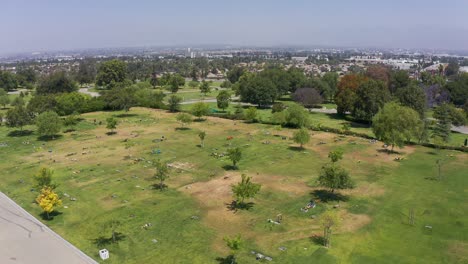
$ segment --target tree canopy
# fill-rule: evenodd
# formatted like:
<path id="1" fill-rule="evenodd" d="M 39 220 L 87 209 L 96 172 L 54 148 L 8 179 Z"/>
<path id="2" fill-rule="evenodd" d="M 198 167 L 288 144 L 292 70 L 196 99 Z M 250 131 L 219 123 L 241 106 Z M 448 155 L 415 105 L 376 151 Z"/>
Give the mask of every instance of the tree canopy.
<path id="1" fill-rule="evenodd" d="M 392 152 L 394 147 L 394 146 L 403 147 L 405 142 L 417 137 L 419 131 L 423 125 L 419 115 L 416 111 L 408 107 L 402 106 L 395 102 L 390 102 L 385 105 L 375 116 L 373 119 L 372 126 L 373 131 L 376 137 L 392 147 Z"/>

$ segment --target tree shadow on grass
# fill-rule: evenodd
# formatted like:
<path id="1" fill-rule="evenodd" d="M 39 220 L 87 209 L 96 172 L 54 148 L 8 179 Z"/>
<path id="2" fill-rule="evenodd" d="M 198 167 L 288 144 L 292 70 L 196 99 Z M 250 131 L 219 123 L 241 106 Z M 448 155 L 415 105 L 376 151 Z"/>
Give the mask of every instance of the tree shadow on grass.
<path id="1" fill-rule="evenodd" d="M 321 189 L 322 190 L 315 190 L 310 194 L 312 195 L 314 199 L 318 199 L 323 202 L 325 203 L 335 201 L 348 201 L 349 199 L 349 197 L 339 193 Z"/>
<path id="2" fill-rule="evenodd" d="M 238 168 L 237 166 L 231 165 L 230 164 L 222 166 L 223 169 L 228 171 L 233 170 L 237 170 Z"/>
<path id="3" fill-rule="evenodd" d="M 301 151 L 303 151 L 306 150 L 302 147 L 298 146 L 289 146 L 288 149 L 294 151 L 299 151 L 297 152 Z"/>
<path id="4" fill-rule="evenodd" d="M 217 257 L 216 260 L 219 264 L 230 264 L 235 263 L 234 260 L 234 256 L 232 255 L 230 255 L 224 258 L 222 257 Z"/>
<path id="5" fill-rule="evenodd" d="M 57 216 L 61 215 L 63 213 L 58 211 L 54 211 L 52 212 L 47 215 L 47 213 L 46 212 L 42 212 L 40 215 L 41 219 L 45 221 L 51 221 Z"/>
<path id="6" fill-rule="evenodd" d="M 227 209 L 231 211 L 237 212 L 239 210 L 249 210 L 256 204 L 252 202 L 248 202 L 238 203 L 237 201 L 233 201 L 230 203 L 226 203 Z"/>
<path id="7" fill-rule="evenodd" d="M 310 237 L 310 241 L 315 244 L 320 246 L 324 246 L 325 244 L 325 238 L 323 236 L 319 235 L 314 235 Z"/>
<path id="8" fill-rule="evenodd" d="M 119 232 L 115 232 L 114 234 L 115 238 L 115 242 L 114 239 L 112 236 L 108 237 L 100 236 L 94 239 L 92 239 L 92 243 L 99 247 L 102 247 L 110 244 L 117 243 L 125 239 L 125 235 Z"/>
<path id="9" fill-rule="evenodd" d="M 116 115 L 116 117 L 121 118 L 126 118 L 139 116 L 137 114 L 129 113 L 124 113 Z"/>
<path id="10" fill-rule="evenodd" d="M 118 133 L 115 131 L 108 131 L 110 132 L 106 132 L 106 136 L 107 135 L 109 136 L 114 135 Z"/>
<path id="11" fill-rule="evenodd" d="M 389 155 L 391 154 L 400 155 L 404 153 L 394 150 L 389 149 L 381 148 L 383 149 L 378 149 L 377 152 L 382 153 L 389 154 Z"/>
<path id="12" fill-rule="evenodd" d="M 151 185 L 152 189 L 163 191 L 164 190 L 169 187 L 167 185 L 163 183 L 164 184 L 157 183 L 155 183 Z"/>
<path id="13" fill-rule="evenodd" d="M 38 139 L 40 141 L 51 141 L 59 139 L 63 137 L 62 135 L 46 135 L 42 136 L 39 136 Z"/>
<path id="14" fill-rule="evenodd" d="M 32 134 L 34 132 L 31 130 L 14 130 L 16 131 L 12 131 L 7 134 L 10 137 L 17 137 L 28 136 Z"/>
<path id="15" fill-rule="evenodd" d="M 178 127 L 174 129 L 177 131 L 186 131 L 191 129 L 188 127 Z"/>

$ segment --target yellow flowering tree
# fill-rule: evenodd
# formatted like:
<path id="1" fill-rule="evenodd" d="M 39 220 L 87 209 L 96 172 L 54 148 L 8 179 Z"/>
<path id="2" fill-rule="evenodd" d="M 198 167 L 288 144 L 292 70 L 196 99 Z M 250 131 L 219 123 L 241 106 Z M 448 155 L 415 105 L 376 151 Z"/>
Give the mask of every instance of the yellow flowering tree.
<path id="1" fill-rule="evenodd" d="M 59 196 L 55 193 L 51 187 L 43 187 L 40 194 L 36 199 L 36 201 L 42 209 L 46 214 L 47 215 L 47 219 L 50 219 L 49 214 L 54 211 L 55 207 L 59 206 L 63 203 L 62 202 L 59 198 Z"/>

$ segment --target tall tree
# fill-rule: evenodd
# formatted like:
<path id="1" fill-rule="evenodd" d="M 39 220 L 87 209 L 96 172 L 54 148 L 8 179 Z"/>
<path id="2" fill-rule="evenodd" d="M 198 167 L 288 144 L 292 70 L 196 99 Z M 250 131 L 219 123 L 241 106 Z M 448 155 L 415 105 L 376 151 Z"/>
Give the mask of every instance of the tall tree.
<path id="1" fill-rule="evenodd" d="M 127 77 L 128 72 L 127 71 L 127 64 L 123 61 L 116 59 L 108 61 L 102 62 L 99 67 L 96 78 L 96 84 L 99 86 L 104 86 L 108 88 L 112 88 L 116 83 L 120 83 L 124 81 Z"/>
<path id="2" fill-rule="evenodd" d="M 168 107 L 170 112 L 176 112 L 180 111 L 180 103 L 182 100 L 183 99 L 178 96 L 174 95 L 171 95 L 168 99 Z"/>
<path id="3" fill-rule="evenodd" d="M 46 111 L 37 116 L 35 121 L 37 127 L 37 131 L 40 136 L 45 136 L 52 137 L 56 135 L 60 130 L 62 125 L 62 122 L 58 114 L 52 111 Z"/>
<path id="4" fill-rule="evenodd" d="M 377 113 L 373 119 L 372 126 L 373 131 L 376 137 L 392 147 L 391 150 L 393 153 L 394 146 L 403 147 L 405 142 L 418 137 L 418 133 L 424 124 L 422 122 L 418 113 L 409 107 L 402 106 L 395 102 L 388 103 Z"/>
<path id="5" fill-rule="evenodd" d="M 10 99 L 7 93 L 4 89 L 0 89 L 0 105 L 3 105 L 3 108 L 6 108 L 6 104 L 7 105 L 10 103 Z"/>
<path id="6" fill-rule="evenodd" d="M 9 127 L 19 127 L 21 131 L 23 127 L 31 122 L 31 117 L 24 107 L 22 106 L 18 106 L 8 110 L 6 114 L 6 125 Z"/>
<path id="7" fill-rule="evenodd" d="M 396 91 L 395 95 L 398 99 L 402 105 L 409 107 L 416 111 L 422 119 L 424 117 L 426 108 L 426 95 L 422 87 L 415 84 L 410 85 L 405 87 L 401 87 Z"/>
<path id="8" fill-rule="evenodd" d="M 300 144 L 300 148 L 303 148 L 303 145 L 309 142 L 310 140 L 310 136 L 309 132 L 306 128 L 302 128 L 293 133 L 293 138 L 294 142 Z"/>
<path id="9" fill-rule="evenodd" d="M 322 80 L 323 81 L 328 84 L 329 89 L 330 87 L 330 92 L 331 98 L 328 99 L 333 99 L 338 89 L 339 76 L 338 73 L 334 72 L 328 72 L 323 75 Z"/>
<path id="10" fill-rule="evenodd" d="M 356 92 L 359 86 L 368 80 L 368 78 L 364 76 L 355 74 L 345 75 L 345 76 L 341 78 L 338 84 L 338 90 L 335 96 L 335 102 L 337 105 L 337 110 L 339 114 L 344 114 L 352 111 L 356 100 L 357 99 Z"/>
<path id="11" fill-rule="evenodd" d="M 39 83 L 38 87 L 36 89 L 36 93 L 42 95 L 49 94 L 66 93 L 70 92 L 77 91 L 77 85 L 65 72 L 61 71 L 60 72 L 56 72 L 42 78 Z"/>
<path id="12" fill-rule="evenodd" d="M 76 74 L 76 81 L 82 86 L 85 84 L 90 84 L 94 82 L 95 81 L 97 72 L 95 62 L 89 59 L 85 59 L 80 62 L 79 66 L 78 71 Z"/>
<path id="13" fill-rule="evenodd" d="M 200 85 L 200 92 L 204 94 L 205 97 L 206 95 L 206 94 L 211 92 L 211 88 L 209 84 L 209 83 L 204 80 L 203 80 Z"/>
<path id="14" fill-rule="evenodd" d="M 301 104 L 305 107 L 312 107 L 316 105 L 321 104 L 323 100 L 322 97 L 318 91 L 314 88 L 300 88 L 296 90 L 292 96 L 293 100 Z"/>
<path id="15" fill-rule="evenodd" d="M 227 72 L 227 77 L 230 82 L 234 84 L 235 83 L 238 81 L 245 71 L 245 69 L 241 67 L 233 67 L 232 69 Z"/>
<path id="16" fill-rule="evenodd" d="M 194 103 L 191 109 L 191 113 L 199 119 L 197 120 L 200 120 L 205 116 L 209 114 L 209 105 L 205 103 L 201 102 Z"/>
<path id="17" fill-rule="evenodd" d="M 0 88 L 4 89 L 8 91 L 16 89 L 18 85 L 18 82 L 16 77 L 17 76 L 12 73 L 5 71 L 0 71 Z"/>
<path id="18" fill-rule="evenodd" d="M 356 92 L 356 100 L 355 100 L 352 112 L 353 117 L 365 121 L 371 121 L 373 116 L 383 107 L 385 103 L 389 101 L 390 95 L 388 90 L 384 83 L 379 81 L 370 80 L 361 84 L 358 88 Z"/>
<path id="19" fill-rule="evenodd" d="M 223 90 L 218 94 L 216 98 L 217 100 L 217 107 L 223 110 L 223 111 L 230 106 L 229 105 L 229 104 L 231 96 L 229 92 L 225 90 Z"/>

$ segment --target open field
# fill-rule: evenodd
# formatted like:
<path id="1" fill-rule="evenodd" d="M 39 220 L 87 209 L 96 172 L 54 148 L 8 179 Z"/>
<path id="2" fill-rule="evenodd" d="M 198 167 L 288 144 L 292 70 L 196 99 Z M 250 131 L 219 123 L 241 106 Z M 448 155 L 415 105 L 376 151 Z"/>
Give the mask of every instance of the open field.
<path id="1" fill-rule="evenodd" d="M 54 230 L 93 258 L 98 259 L 98 248 L 108 248 L 112 257 L 105 263 L 221 263 L 229 253 L 222 238 L 240 233 L 246 244 L 239 254 L 239 263 L 258 263 L 249 251 L 253 250 L 273 257 L 274 263 L 468 263 L 468 211 L 467 196 L 468 154 L 455 151 L 441 151 L 417 146 L 403 148 L 398 155 L 381 152 L 381 142 L 373 143 L 361 138 L 340 136 L 323 132 L 312 132 L 311 140 L 302 151 L 289 138 L 294 130 L 209 117 L 206 121 L 192 123 L 188 129 L 180 129 L 173 113 L 134 107 L 130 112 L 102 112 L 85 114 L 74 132 L 67 133 L 53 141 L 39 141 L 33 127 L 25 127 L 23 133 L 11 133 L 13 129 L 0 128 L 0 167 L 1 173 L 0 189 L 36 217 L 40 215 L 40 208 L 32 202 L 37 194 L 32 188 L 32 176 L 42 166 L 52 168 L 64 205 L 51 221 L 43 221 Z M 357 188 L 331 195 L 315 185 L 322 166 L 327 162 L 327 152 L 338 148 L 344 150 L 344 160 L 339 162 L 349 170 Z M 250 210 L 231 211 L 228 206 L 233 200 L 230 185 L 240 181 L 240 173 L 245 173 L 263 185 L 259 194 L 253 201 L 254 206 Z M 320 215 L 327 210 L 337 210 L 341 213 L 342 225 L 333 235 L 331 249 L 324 249 L 313 236 L 323 234 L 319 222 Z M 158 159 L 169 162 L 172 167 L 166 190 L 160 191 L 153 188 L 155 171 L 152 162 Z M 240 146 L 244 152 L 238 170 L 230 170 L 230 162 L 226 157 L 214 158 L 211 153 L 221 153 L 231 146 Z M 101 227 L 110 220 L 119 220 L 119 243 L 102 245 L 111 234 Z M 105 118 L 115 116 L 119 121 L 116 135 L 106 135 Z M 439 157 L 443 159 L 443 181 L 433 180 L 437 175 L 436 161 Z M 332 124 L 335 120 L 323 114 L 313 113 L 311 118 Z M 266 220 L 280 214 L 284 215 L 282 225 L 268 224 Z M 200 149 L 198 134 L 201 129 L 207 132 L 205 147 Z M 300 211 L 312 199 L 318 201 L 317 207 L 305 213 Z M 415 210 L 415 226 L 407 225 L 409 209 Z M 394 161 L 394 157 L 404 157 L 404 161 Z M 147 230 L 141 227 L 148 223 L 152 224 Z M 151 154 L 158 148 L 162 154 Z M 104 123 L 95 125 L 93 119 Z M 163 136 L 168 140 L 158 141 Z M 233 140 L 225 140 L 232 135 Z"/>

